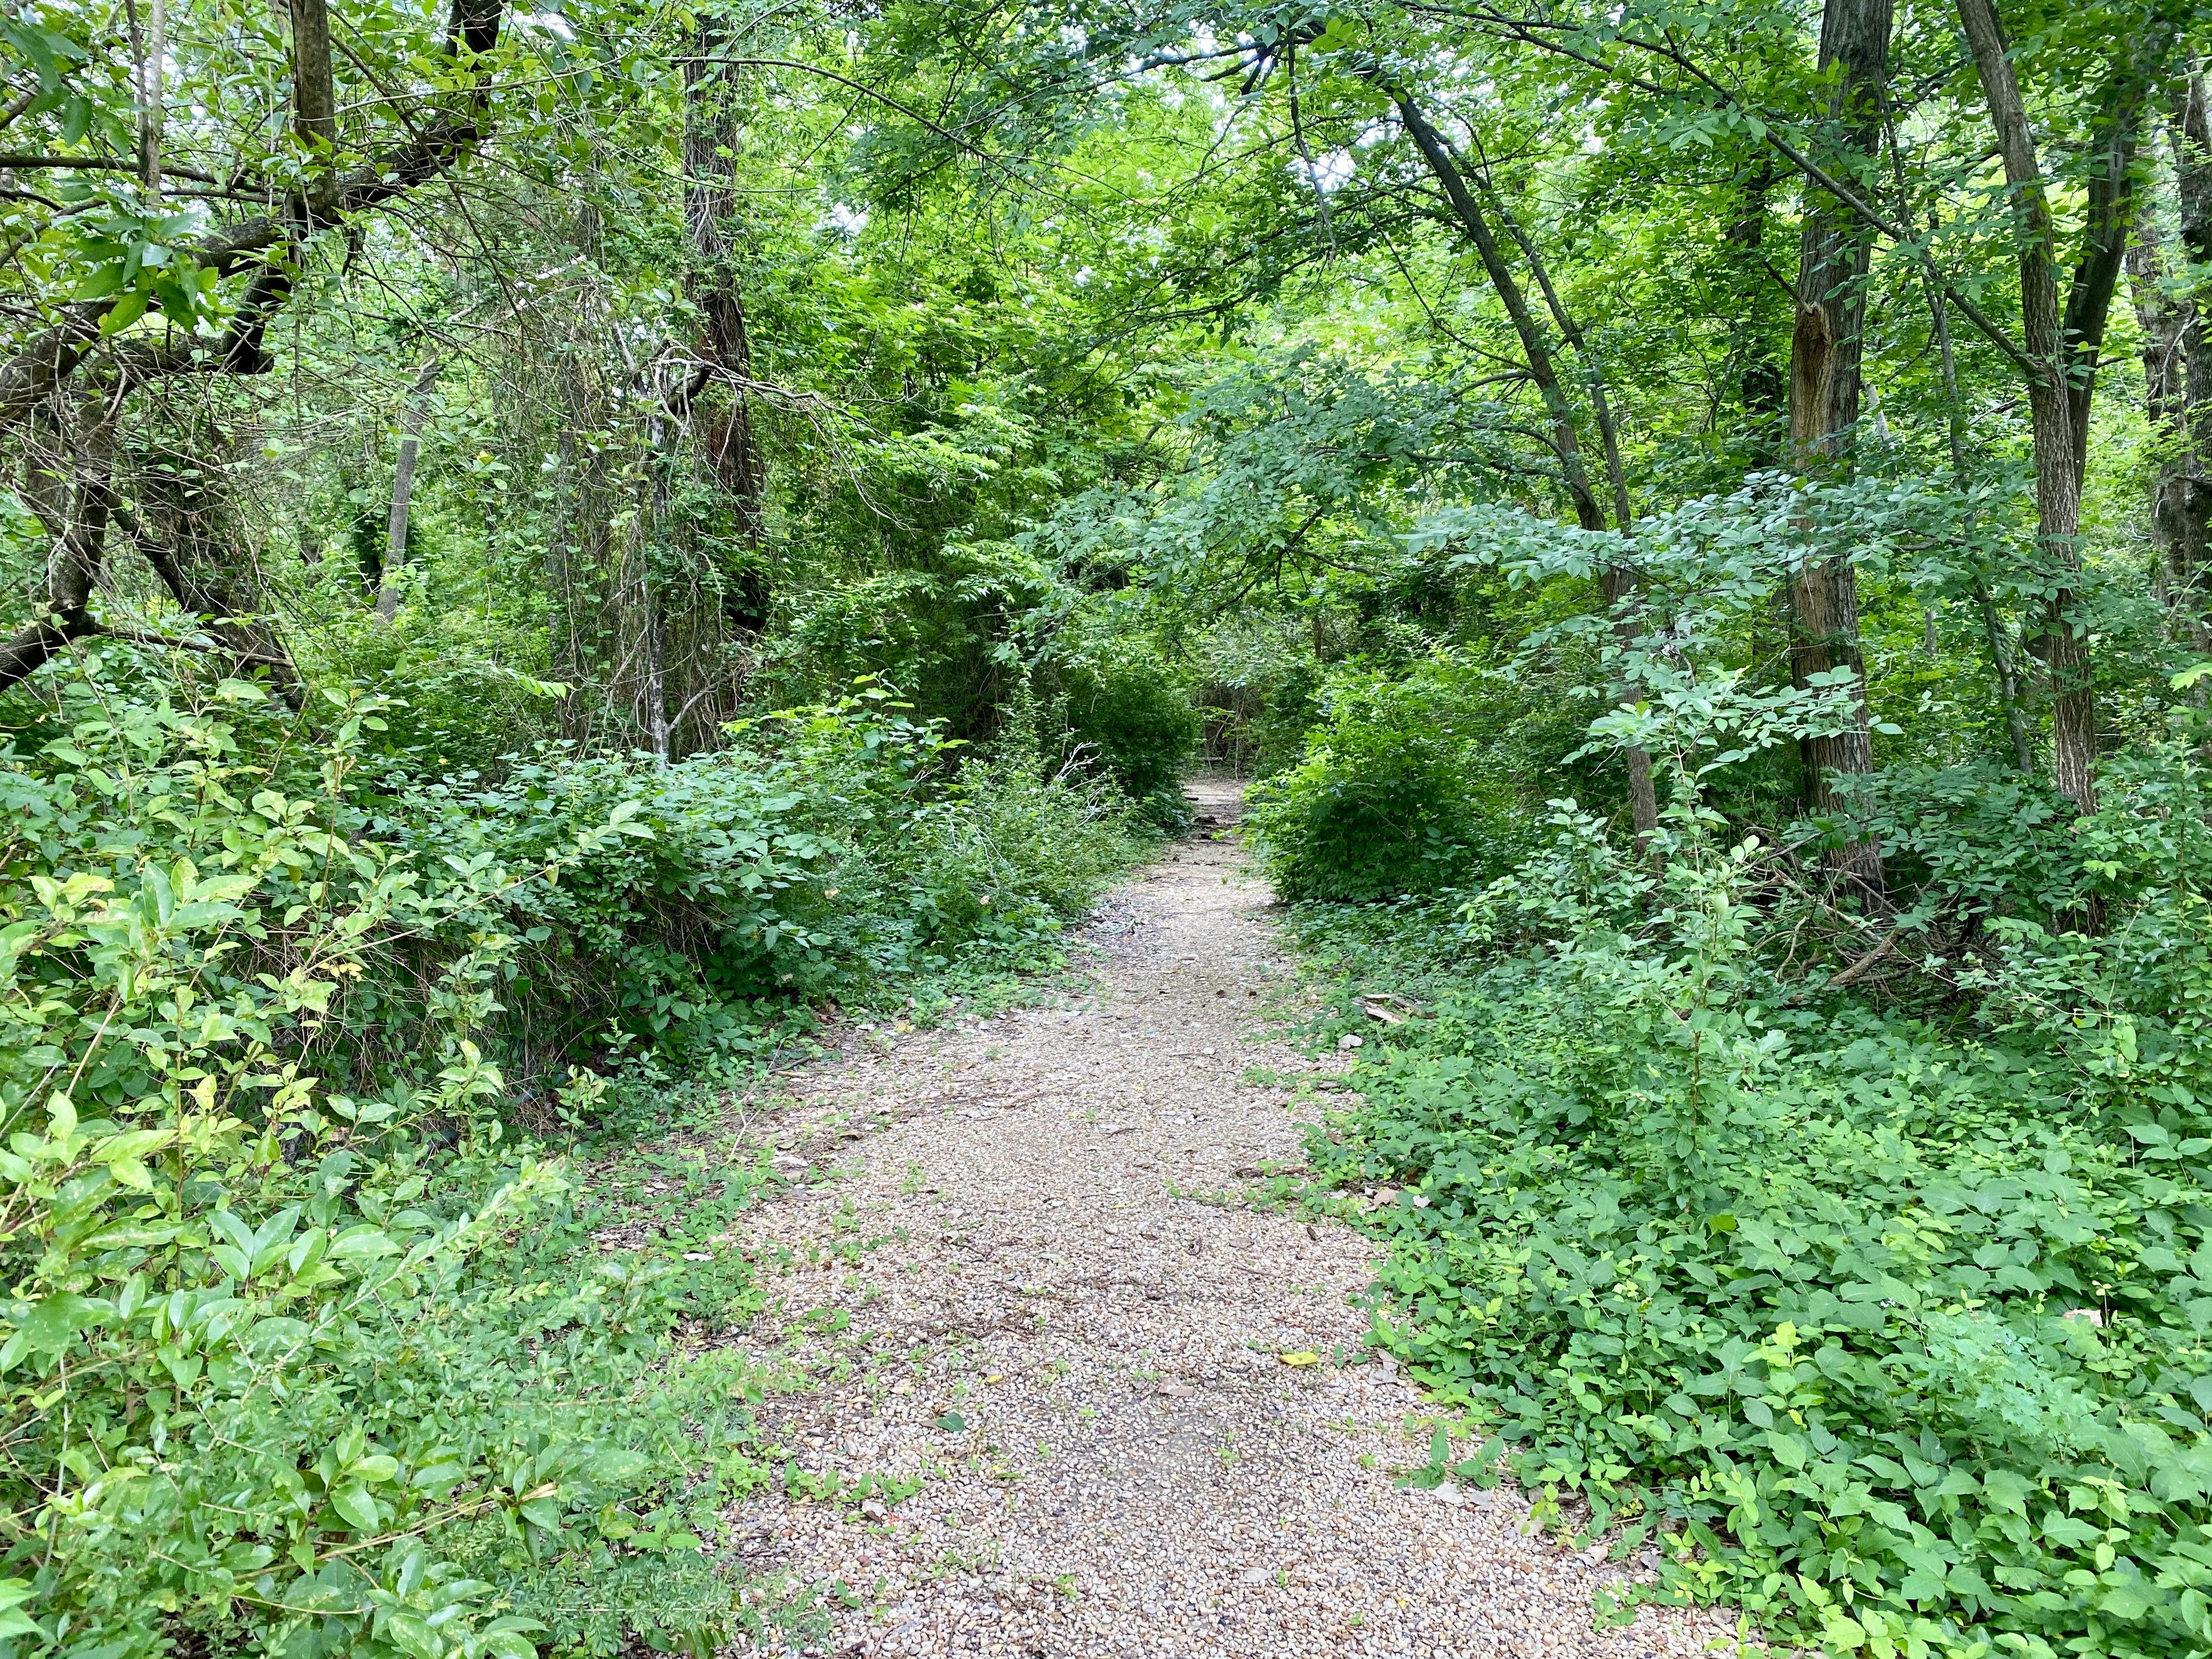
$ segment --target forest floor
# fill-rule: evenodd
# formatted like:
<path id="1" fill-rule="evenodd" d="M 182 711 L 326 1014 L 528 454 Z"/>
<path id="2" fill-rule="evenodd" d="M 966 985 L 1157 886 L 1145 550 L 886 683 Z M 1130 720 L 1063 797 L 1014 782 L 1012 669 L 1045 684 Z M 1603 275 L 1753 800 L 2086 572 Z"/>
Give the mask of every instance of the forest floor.
<path id="1" fill-rule="evenodd" d="M 936 1032 L 860 1028 L 846 1050 L 794 1076 L 780 1109 L 744 1127 L 773 1144 L 791 1186 L 752 1215 L 748 1239 L 774 1300 L 747 1337 L 766 1367 L 805 1369 L 813 1385 L 770 1397 L 765 1418 L 795 1471 L 779 1491 L 732 1510 L 731 1530 L 763 1603 L 819 1594 L 819 1611 L 750 1652 L 1041 1656 L 1472 1656 L 1695 1654 L 1730 1630 L 1726 1620 L 1644 1611 L 1632 1627 L 1593 1632 L 1592 1594 L 1623 1571 L 1527 1534 L 1527 1504 L 1512 1490 L 1401 1490 L 1394 1478 L 1426 1462 L 1432 1425 L 1417 1393 L 1364 1346 L 1374 1246 L 1347 1228 L 1243 1205 L 1255 1176 L 1302 1165 L 1302 1123 L 1318 1119 L 1336 1066 L 1261 1029 L 1281 1021 L 1293 969 L 1267 915 L 1268 896 L 1225 832 L 1240 799 L 1233 783 L 1194 784 L 1201 830 L 1110 896 L 1079 942 L 1078 968 L 1054 1000 Z"/>

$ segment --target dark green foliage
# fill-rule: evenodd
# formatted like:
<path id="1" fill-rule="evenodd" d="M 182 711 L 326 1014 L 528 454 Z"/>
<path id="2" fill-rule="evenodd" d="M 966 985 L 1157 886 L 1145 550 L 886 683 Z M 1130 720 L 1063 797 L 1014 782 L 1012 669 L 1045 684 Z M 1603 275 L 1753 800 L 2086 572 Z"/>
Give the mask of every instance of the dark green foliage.
<path id="1" fill-rule="evenodd" d="M 1619 857 L 1588 817 L 1557 815 L 1554 846 L 1464 908 L 1443 939 L 1433 912 L 1403 911 L 1348 934 L 1323 908 L 1301 924 L 1364 984 L 1443 983 L 1433 1018 L 1395 1034 L 1354 1078 L 1364 1102 L 1310 1150 L 1326 1180 L 1395 1188 L 1370 1223 L 1392 1245 L 1381 1334 L 1429 1385 L 1489 1424 L 1553 1522 L 1664 1548 L 1664 1594 L 1744 1606 L 1777 1636 L 1841 1650 L 2196 1653 L 2212 1630 L 2212 911 L 2199 891 L 2212 797 L 2191 725 L 2112 773 L 2104 810 L 2067 836 L 2071 859 L 2024 831 L 2011 884 L 1960 874 L 1996 866 L 1972 801 L 1937 779 L 1903 781 L 1927 806 L 1892 846 L 1898 870 L 1926 869 L 1926 915 L 1982 915 L 1990 942 L 1964 962 L 1972 999 L 1939 1020 L 1799 980 L 1789 947 L 1808 916 L 1773 854 L 1677 812 L 1660 883 Z M 2101 939 L 2045 932 L 2042 907 L 2097 886 L 2114 925 Z"/>
<path id="2" fill-rule="evenodd" d="M 1331 677 L 1322 695 L 1322 718 L 1310 734 L 1304 759 L 1253 791 L 1251 821 L 1271 883 L 1285 899 L 1355 902 L 1431 893 L 1486 879 L 1512 866 L 1528 846 L 1522 808 L 1541 773 L 1513 748 L 1484 740 L 1487 732 L 1519 720 L 1527 748 L 1540 750 L 1547 733 L 1563 751 L 1572 742 L 1571 704 L 1565 730 L 1535 707 L 1528 690 L 1503 674 L 1453 658 L 1438 658 L 1403 679 L 1349 669 Z"/>
<path id="3" fill-rule="evenodd" d="M 1048 672 L 1062 694 L 1056 708 L 1065 726 L 1064 750 L 1068 762 L 1103 770 L 1129 799 L 1139 803 L 1163 829 L 1179 826 L 1186 814 L 1178 782 L 1203 733 L 1203 720 L 1185 685 L 1156 657 L 1138 648 L 1126 647 L 1051 665 Z"/>
<path id="4" fill-rule="evenodd" d="M 2021 915 L 2046 922 L 2076 908 L 2094 887 L 2071 804 L 2048 785 L 1990 761 L 1944 768 L 1901 766 L 1848 781 L 1843 789 L 1851 832 L 1878 836 L 1898 884 L 1920 895 L 1917 920 L 1942 917 L 1955 926 L 1977 926 L 1991 916 Z"/>
<path id="5" fill-rule="evenodd" d="M 1050 573 L 1035 561 L 999 544 L 949 548 L 920 568 L 896 569 L 837 586 L 815 598 L 793 626 L 792 643 L 801 647 L 793 685 L 805 696 L 815 696 L 868 676 L 896 688 L 924 719 L 941 722 L 954 738 L 967 740 L 988 738 L 997 731 L 1004 708 L 1023 686 L 1024 664 L 1036 647 L 1031 629 L 1062 595 Z"/>

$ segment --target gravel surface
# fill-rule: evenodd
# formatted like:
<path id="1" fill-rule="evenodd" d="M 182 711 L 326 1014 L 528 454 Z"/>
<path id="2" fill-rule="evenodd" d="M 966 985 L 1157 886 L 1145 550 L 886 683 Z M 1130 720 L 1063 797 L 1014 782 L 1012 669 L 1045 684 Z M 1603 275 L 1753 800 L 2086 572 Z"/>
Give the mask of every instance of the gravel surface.
<path id="1" fill-rule="evenodd" d="M 1351 1302 L 1371 1280 L 1373 1249 L 1352 1231 L 1214 1202 L 1260 1170 L 1302 1164 L 1300 1116 L 1325 1066 L 1256 1034 L 1267 993 L 1291 972 L 1264 914 L 1267 896 L 1231 842 L 1187 842 L 1109 900 L 1087 933 L 1097 969 L 1091 991 L 949 1031 L 862 1033 L 857 1050 L 799 1075 L 799 1102 L 773 1125 L 787 1170 L 811 1179 L 757 1212 L 748 1243 L 781 1298 L 750 1335 L 764 1357 L 803 1360 L 821 1382 L 768 1406 L 781 1444 L 814 1477 L 902 1481 L 860 1504 L 765 1495 L 731 1512 L 732 1530 L 753 1571 L 823 1595 L 830 1615 L 764 1650 L 872 1655 L 1282 1656 L 1699 1653 L 1729 1627 L 1724 1620 L 1644 1611 L 1632 1628 L 1592 1632 L 1591 1592 L 1623 1572 L 1525 1534 L 1527 1504 L 1515 1492 L 1399 1491 L 1393 1474 L 1427 1461 L 1421 1399 L 1382 1363 L 1358 1364 L 1367 1319 Z M 1234 786 L 1194 785 L 1208 818 L 1234 818 Z"/>

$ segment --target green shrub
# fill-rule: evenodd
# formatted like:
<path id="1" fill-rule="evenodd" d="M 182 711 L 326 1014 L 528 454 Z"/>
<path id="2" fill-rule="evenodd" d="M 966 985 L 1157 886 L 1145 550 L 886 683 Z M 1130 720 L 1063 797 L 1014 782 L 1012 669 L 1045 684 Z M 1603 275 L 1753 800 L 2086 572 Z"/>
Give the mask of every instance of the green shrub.
<path id="1" fill-rule="evenodd" d="M 1178 827 L 1187 817 L 1179 781 L 1203 736 L 1203 717 L 1194 705 L 1188 688 L 1154 655 L 1126 647 L 1105 654 L 1080 658 L 1056 665 L 1065 726 L 1062 757 L 1102 768 L 1125 795 L 1143 805 L 1150 817 L 1163 828 Z"/>
<path id="2" fill-rule="evenodd" d="M 434 884 L 386 846 L 343 832 L 345 773 L 368 714 L 337 708 L 320 778 L 249 759 L 220 717 L 88 694 L 75 699 L 68 738 L 0 765 L 11 831 L 0 884 L 0 1391 L 10 1431 L 0 1475 L 0 1639 L 12 1655 L 147 1656 L 175 1649 L 521 1659 L 539 1625 L 500 1611 L 540 1561 L 604 1546 L 615 1516 L 661 1510 L 701 1469 L 644 1389 L 675 1320 L 711 1304 L 726 1322 L 751 1305 L 741 1258 L 695 1304 L 667 1266 L 599 1261 L 557 1161 L 504 1142 L 495 1109 L 502 1083 L 472 1040 L 514 938 L 478 929 L 415 996 L 429 1017 L 418 1065 L 382 1099 L 348 1097 L 317 1074 L 381 951 L 495 904 L 529 874 L 483 862 Z M 520 1544 L 524 1567 L 495 1583 L 462 1570 L 450 1546 L 488 1526 Z M 674 1636 L 708 1647 L 735 1632 L 732 1585 Z M 540 878 L 614 842 L 605 824 L 551 848 Z M 743 1180 L 722 1187 L 723 1215 L 743 1198 Z"/>
<path id="3" fill-rule="evenodd" d="M 610 1656 L 639 1645 L 711 1654 L 739 1633 L 738 1583 L 700 1554 L 718 1508 L 765 1478 L 750 1413 L 763 1381 L 731 1351 L 672 1344 L 677 1323 L 739 1330 L 760 1304 L 728 1231 L 766 1170 L 678 1161 L 616 1218 L 652 1221 L 645 1247 L 611 1257 L 595 1242 L 611 1200 L 578 1192 L 560 1160 L 510 1135 L 516 1112 L 496 1053 L 553 1073 L 573 1029 L 550 1026 L 562 996 L 651 1064 L 721 1042 L 774 1042 L 780 1012 L 825 986 L 884 992 L 960 965 L 1032 966 L 1132 852 L 1126 808 L 1103 787 L 1049 782 L 1012 760 L 957 769 L 940 735 L 858 705 L 780 717 L 738 749 L 670 767 L 550 757 L 489 788 L 375 793 L 359 782 L 380 704 L 325 698 L 317 748 L 295 743 L 259 688 L 229 684 L 210 710 L 173 707 L 131 680 L 131 652 L 94 649 L 0 775 L 0 1404 L 10 1429 L 0 1468 L 0 1659 L 122 1659 L 188 1650 L 417 1659 L 526 1659 L 537 1645 Z M 605 1080 L 573 1069 L 534 1117 L 588 1128 L 605 1110 Z"/>
<path id="4" fill-rule="evenodd" d="M 829 586 L 806 601 L 794 618 L 778 682 L 794 702 L 829 696 L 865 675 L 898 688 L 924 718 L 963 740 L 979 741 L 996 734 L 1006 708 L 1024 690 L 1038 619 L 1073 598 L 1048 568 L 1006 543 L 949 544 L 918 563 Z"/>
<path id="5" fill-rule="evenodd" d="M 2009 768 L 1983 760 L 1947 768 L 1896 766 L 1875 773 L 1838 778 L 1846 811 L 1840 823 L 1854 836 L 1871 836 L 1883 848 L 1886 878 L 1896 890 L 1913 896 L 1911 921 L 1972 928 L 1994 917 L 2021 916 L 2047 921 L 2077 908 L 2099 884 L 2084 863 L 2086 847 L 2076 832 L 2074 805 L 2052 786 Z"/>
<path id="6" fill-rule="evenodd" d="M 1741 1605 L 1777 1640 L 1873 1653 L 2197 1654 L 2212 1636 L 2212 907 L 2197 890 L 2211 843 L 2212 786 L 2193 730 L 2110 769 L 2102 811 L 2071 833 L 2114 921 L 2104 938 L 2052 934 L 2034 917 L 1998 917 L 1929 1018 L 1803 979 L 1804 908 L 1781 853 L 1677 811 L 1663 875 L 1637 869 L 1587 815 L 1558 813 L 1556 844 L 1465 907 L 1456 938 L 1408 953 L 1371 929 L 1355 963 L 1370 979 L 1453 957 L 1464 966 L 1430 1020 L 1386 1036 L 1354 1076 L 1363 1102 L 1310 1148 L 1324 1180 L 1395 1188 L 1367 1221 L 1391 1245 L 1379 1331 L 1425 1383 L 1483 1425 L 1470 1457 L 1437 1456 L 1428 1475 L 1482 1479 L 1501 1449 L 1552 1523 L 1663 1547 L 1662 1597 Z M 1335 937 L 1325 909 L 1304 926 Z"/>
<path id="7" fill-rule="evenodd" d="M 731 746 L 659 769 L 645 758 L 548 757 L 513 767 L 495 787 L 417 788 L 390 804 L 374 828 L 426 862 L 533 864 L 592 825 L 617 821 L 621 829 L 550 882 L 519 886 L 471 925 L 500 927 L 520 937 L 498 1028 L 517 1050 L 526 1042 L 545 1064 L 592 1058 L 610 1035 L 626 1034 L 679 1060 L 775 1044 L 782 1036 L 776 1011 L 810 999 L 864 1000 L 920 976 L 958 969 L 1010 970 L 1043 965 L 1065 926 L 1125 868 L 1136 850 L 1128 810 L 1105 784 L 1039 778 L 1033 756 L 981 758 L 879 704 L 880 696 L 757 721 Z"/>
<path id="8" fill-rule="evenodd" d="M 368 743 L 377 766 L 398 775 L 418 780 L 467 769 L 489 770 L 555 729 L 562 688 L 550 681 L 549 632 L 539 617 L 484 613 L 447 597 L 402 605 L 391 623 L 380 622 L 351 595 L 352 574 L 333 561 L 316 573 L 318 625 L 302 631 L 299 641 L 303 672 L 320 684 L 354 686 L 381 698 L 382 726 Z M 409 583 L 427 567 L 410 564 Z"/>
<path id="9" fill-rule="evenodd" d="M 1520 793 L 1492 734 L 1515 717 L 1522 699 L 1500 676 L 1445 657 L 1401 680 L 1359 671 L 1341 672 L 1329 681 L 1302 761 L 1252 791 L 1249 818 L 1271 884 L 1287 901 L 1356 902 L 1435 892 L 1483 879 L 1510 866 L 1528 843 L 1518 812 Z"/>

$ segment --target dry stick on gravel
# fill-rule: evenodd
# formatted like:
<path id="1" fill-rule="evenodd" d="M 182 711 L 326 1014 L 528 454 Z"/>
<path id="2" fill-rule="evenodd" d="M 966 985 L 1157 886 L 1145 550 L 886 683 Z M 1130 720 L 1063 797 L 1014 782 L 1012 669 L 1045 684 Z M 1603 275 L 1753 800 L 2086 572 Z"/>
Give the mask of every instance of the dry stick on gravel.
<path id="1" fill-rule="evenodd" d="M 1285 1076 L 1322 1066 L 1252 1035 L 1266 988 L 1289 971 L 1259 886 L 1230 843 L 1186 843 L 1111 901 L 1089 937 L 1102 961 L 1094 994 L 830 1061 L 793 1086 L 799 1099 L 884 1101 L 899 1121 L 842 1151 L 842 1182 L 792 1192 L 757 1215 L 753 1243 L 822 1244 L 830 1255 L 778 1283 L 784 1322 L 763 1322 L 750 1340 L 855 1361 L 849 1381 L 780 1402 L 779 1438 L 811 1474 L 928 1476 L 917 1494 L 891 1507 L 763 1498 L 729 1512 L 748 1561 L 869 1596 L 803 1642 L 820 1654 L 1066 1656 L 1638 1655 L 1701 1652 L 1725 1624 L 1646 1610 L 1631 1629 L 1593 1632 L 1591 1592 L 1621 1572 L 1523 1534 L 1528 1507 L 1514 1492 L 1398 1490 L 1392 1474 L 1427 1459 L 1419 1398 L 1382 1364 L 1351 1366 L 1368 1326 L 1350 1299 L 1371 1280 L 1372 1247 L 1346 1229 L 1172 1198 L 1168 1190 L 1230 1191 L 1237 1168 L 1302 1162 L 1301 1105 L 1285 1090 L 1242 1085 L 1249 1064 Z M 1196 784 L 1200 811 L 1233 822 L 1236 786 Z M 848 1311 L 849 1329 L 816 1336 L 800 1316 L 825 1306 Z M 878 1239 L 854 1261 L 831 1247 Z"/>

